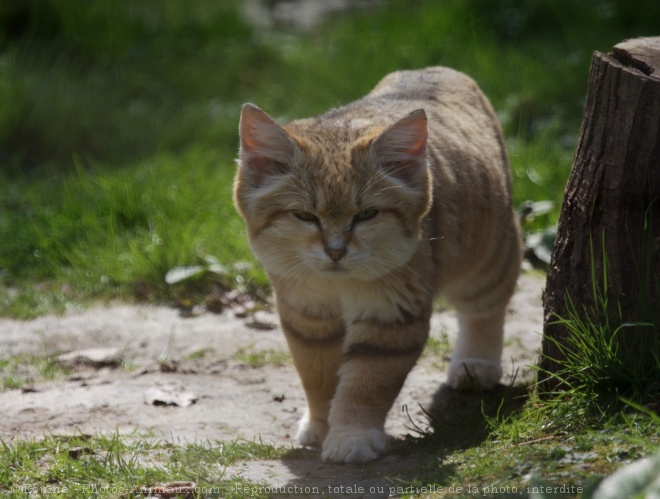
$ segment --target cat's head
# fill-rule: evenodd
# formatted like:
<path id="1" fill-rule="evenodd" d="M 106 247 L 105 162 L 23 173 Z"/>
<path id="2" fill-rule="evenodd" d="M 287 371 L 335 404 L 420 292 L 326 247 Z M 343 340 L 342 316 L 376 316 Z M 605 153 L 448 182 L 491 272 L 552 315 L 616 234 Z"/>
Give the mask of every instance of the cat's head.
<path id="1" fill-rule="evenodd" d="M 247 223 L 250 244 L 257 257 L 268 271 L 281 276 L 295 278 L 311 273 L 368 280 L 377 279 L 408 262 L 418 245 L 421 220 L 430 208 L 432 179 L 427 160 L 427 119 L 424 110 L 417 110 L 388 125 L 365 120 L 334 120 L 327 118 L 300 120 L 281 126 L 255 105 L 245 104 L 242 111 L 240 125 L 240 153 L 234 188 L 235 204 Z"/>

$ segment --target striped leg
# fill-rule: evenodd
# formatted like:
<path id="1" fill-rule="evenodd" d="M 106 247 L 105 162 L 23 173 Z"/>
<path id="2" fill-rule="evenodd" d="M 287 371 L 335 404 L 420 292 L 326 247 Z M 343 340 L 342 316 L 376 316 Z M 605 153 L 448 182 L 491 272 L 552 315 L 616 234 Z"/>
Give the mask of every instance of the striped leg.
<path id="1" fill-rule="evenodd" d="M 342 361 L 342 343 L 344 336 L 343 322 L 300 313 L 278 299 L 278 309 L 280 313 L 282 327 L 296 368 L 302 383 L 307 399 L 307 410 L 300 422 L 296 439 L 299 443 L 306 446 L 320 446 L 328 431 L 328 417 L 331 400 L 335 393 L 338 378 L 337 373 Z"/>
<path id="2" fill-rule="evenodd" d="M 358 320 L 350 322 L 344 349 L 344 362 L 339 371 L 339 382 L 329 415 L 330 431 L 324 443 L 322 456 L 324 460 L 336 462 L 369 462 L 386 451 L 386 438 L 384 432 L 384 421 L 408 374 L 418 359 L 428 335 L 428 318 L 417 319 L 404 312 L 400 320 L 391 322 L 380 322 L 376 320 Z"/>
<path id="3" fill-rule="evenodd" d="M 514 290 L 520 267 L 520 245 L 515 224 L 511 230 L 513 234 L 505 239 L 502 244 L 494 247 L 491 255 L 486 261 L 486 267 L 478 272 L 471 282 L 465 284 L 465 289 L 448 294 L 447 299 L 456 306 L 459 325 L 459 333 L 448 371 L 448 383 L 453 389 L 472 390 L 479 388 L 491 388 L 497 384 L 502 374 L 501 365 L 501 356 L 503 347 L 504 323 L 508 302 Z"/>

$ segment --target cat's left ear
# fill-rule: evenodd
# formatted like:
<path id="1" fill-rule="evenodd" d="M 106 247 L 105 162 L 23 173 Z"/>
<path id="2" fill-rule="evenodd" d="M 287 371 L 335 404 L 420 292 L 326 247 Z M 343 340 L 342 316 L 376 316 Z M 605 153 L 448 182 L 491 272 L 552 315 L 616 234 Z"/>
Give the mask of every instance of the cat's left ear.
<path id="1" fill-rule="evenodd" d="M 427 177 L 426 146 L 428 133 L 427 128 L 427 117 L 424 109 L 419 109 L 412 112 L 389 127 L 373 140 L 371 147 L 373 156 L 378 165 L 385 169 L 388 174 L 409 183 L 416 184 L 418 179 Z"/>
<path id="2" fill-rule="evenodd" d="M 269 115 L 253 104 L 245 104 L 242 108 L 239 128 L 240 136 L 240 165 L 244 175 L 253 187 L 258 187 L 271 175 L 286 173 L 287 166 L 292 159 L 296 146 L 283 128 Z"/>

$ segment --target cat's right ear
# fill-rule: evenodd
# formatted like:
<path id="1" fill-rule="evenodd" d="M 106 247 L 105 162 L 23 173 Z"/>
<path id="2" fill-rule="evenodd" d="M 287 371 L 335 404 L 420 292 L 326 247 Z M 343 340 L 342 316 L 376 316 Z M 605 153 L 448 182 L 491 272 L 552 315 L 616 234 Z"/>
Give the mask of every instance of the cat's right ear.
<path id="1" fill-rule="evenodd" d="M 427 153 L 427 115 L 423 109 L 418 109 L 399 120 L 382 132 L 372 143 L 372 150 L 376 163 L 382 167 L 388 174 L 405 182 L 409 185 L 427 189 L 429 184 L 429 173 L 426 159 Z"/>
<path id="2" fill-rule="evenodd" d="M 241 115 L 239 128 L 240 136 L 240 142 L 239 163 L 242 175 L 255 188 L 260 186 L 269 176 L 286 173 L 295 152 L 295 145 L 284 129 L 271 117 L 255 105 L 247 103 L 243 105 Z"/>

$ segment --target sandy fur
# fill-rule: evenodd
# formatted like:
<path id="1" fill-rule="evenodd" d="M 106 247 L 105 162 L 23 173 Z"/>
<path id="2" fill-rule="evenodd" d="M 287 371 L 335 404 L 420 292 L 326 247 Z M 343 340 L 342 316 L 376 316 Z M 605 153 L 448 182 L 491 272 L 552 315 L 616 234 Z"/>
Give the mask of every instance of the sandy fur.
<path id="1" fill-rule="evenodd" d="M 493 387 L 501 377 L 502 332 L 506 307 L 514 288 L 520 265 L 520 234 L 511 203 L 511 179 L 500 127 L 490 104 L 474 82 L 462 74 L 444 67 L 388 74 L 367 97 L 321 116 L 280 125 L 254 105 L 244 105 L 241 121 L 241 150 L 235 185 L 235 204 L 246 221 L 251 247 L 271 277 L 283 330 L 309 401 L 298 435 L 302 445 L 323 445 L 323 459 L 338 462 L 362 462 L 374 459 L 387 450 L 383 422 L 407 375 L 417 361 L 427 337 L 433 297 L 442 292 L 457 310 L 461 331 L 448 372 L 448 383 L 455 388 Z"/>

